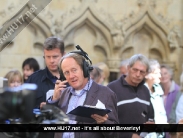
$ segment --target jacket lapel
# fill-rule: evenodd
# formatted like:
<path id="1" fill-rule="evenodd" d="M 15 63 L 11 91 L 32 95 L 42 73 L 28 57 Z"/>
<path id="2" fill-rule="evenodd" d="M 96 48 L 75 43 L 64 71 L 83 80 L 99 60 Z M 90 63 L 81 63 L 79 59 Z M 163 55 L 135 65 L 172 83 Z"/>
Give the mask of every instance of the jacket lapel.
<path id="1" fill-rule="evenodd" d="M 95 98 L 96 100 L 97 94 L 98 88 L 99 90 L 98 84 L 96 84 L 93 80 L 92 86 L 91 86 L 89 91 L 88 92 L 85 100 L 84 105 L 86 104 L 87 105 L 94 105 L 93 101 L 94 101 Z"/>

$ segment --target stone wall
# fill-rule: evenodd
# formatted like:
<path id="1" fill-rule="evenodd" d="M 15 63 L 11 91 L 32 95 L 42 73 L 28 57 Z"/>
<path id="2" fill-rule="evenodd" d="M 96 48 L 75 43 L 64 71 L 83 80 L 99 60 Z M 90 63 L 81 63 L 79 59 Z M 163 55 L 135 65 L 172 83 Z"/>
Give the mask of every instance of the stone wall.
<path id="1" fill-rule="evenodd" d="M 183 52 L 183 42 L 182 38 L 183 26 L 182 6 L 183 4 L 181 0 L 52 0 L 50 4 L 40 13 L 38 17 L 15 38 L 12 43 L 3 49 L 0 54 L 0 76 L 4 76 L 6 72 L 13 68 L 18 68 L 21 72 L 21 65 L 24 59 L 31 56 L 37 58 L 42 69 L 45 66 L 43 58 L 42 47 L 44 41 L 48 36 L 55 35 L 63 38 L 65 42 L 66 53 L 72 50 L 76 50 L 74 46 L 78 44 L 88 53 L 94 64 L 99 62 L 103 62 L 107 64 L 111 73 L 118 72 L 118 68 L 119 62 L 123 59 L 128 58 L 134 54 L 141 53 L 150 58 L 158 59 L 160 63 L 165 63 L 174 68 L 175 74 L 175 79 L 179 84 L 179 76 L 181 72 L 181 68 L 183 61 L 180 57 Z M 19 0 L 10 1 L 2 0 L 0 3 L 0 14 L 1 24 L 2 24 L 14 15 L 9 13 L 15 13 L 27 2 Z"/>

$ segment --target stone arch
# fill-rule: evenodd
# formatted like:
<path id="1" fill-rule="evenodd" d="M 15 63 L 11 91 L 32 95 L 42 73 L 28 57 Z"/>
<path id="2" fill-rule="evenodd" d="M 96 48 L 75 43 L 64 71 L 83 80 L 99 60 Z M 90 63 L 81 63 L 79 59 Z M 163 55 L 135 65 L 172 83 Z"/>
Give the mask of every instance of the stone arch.
<path id="1" fill-rule="evenodd" d="M 128 59 L 129 58 L 134 54 L 134 48 L 131 46 L 128 47 L 123 49 L 120 53 L 120 60 Z"/>
<path id="2" fill-rule="evenodd" d="M 149 57 L 149 59 L 155 59 L 159 61 L 159 63 L 163 63 L 162 62 L 163 57 L 161 51 L 160 51 L 157 49 L 153 48 L 148 51 L 151 53 Z"/>
<path id="3" fill-rule="evenodd" d="M 21 8 L 13 17 L 4 24 L 0 31 L 0 36 L 4 34 L 9 27 L 18 19 L 22 23 L 16 31 L 18 32 L 14 33 L 11 33 L 13 34 L 8 37 L 6 44 L 2 46 L 1 44 L 0 49 L 1 54 L 0 58 L 6 59 L 11 62 L 11 58 L 10 58 L 13 54 L 13 59 L 19 62 L 16 62 L 12 64 L 7 65 L 3 65 L 3 61 L 1 64 L 1 68 L 4 68 L 4 71 L 9 69 L 12 68 L 16 68 L 20 70 L 21 70 L 21 64 L 25 58 L 30 57 L 34 57 L 38 62 L 40 66 L 40 68 L 44 68 L 45 67 L 42 50 L 45 39 L 46 38 L 52 35 L 49 27 L 46 21 L 35 13 L 31 13 L 34 14 L 30 19 L 28 19 L 24 16 L 26 12 L 30 9 L 31 6 L 29 2 Z M 32 21 L 30 20 L 34 17 L 35 17 Z M 11 42 L 9 45 L 7 44 Z M 17 37 L 16 38 L 16 39 L 13 38 Z M 13 41 L 13 42 L 10 41 L 14 40 Z"/>
<path id="4" fill-rule="evenodd" d="M 112 29 L 111 25 L 105 22 L 101 16 L 100 18 L 99 11 L 98 13 L 94 4 L 92 3 L 83 2 L 80 7 L 74 15 L 71 16 L 74 18 L 69 18 L 68 20 L 64 21 L 64 24 L 62 30 L 63 30 L 62 35 L 64 39 L 66 48 L 68 44 L 69 45 L 76 45 L 74 41 L 74 33 L 83 26 L 86 25 L 90 28 L 92 28 L 92 31 L 94 31 L 95 42 L 92 46 L 94 50 L 96 46 L 97 48 L 99 45 L 102 50 L 104 55 L 106 56 L 106 59 L 110 57 L 111 57 L 113 44 L 112 40 L 111 33 L 110 33 Z"/>
<path id="5" fill-rule="evenodd" d="M 152 10 L 152 7 L 146 6 L 137 16 L 133 18 L 129 21 L 131 23 L 123 25 L 123 29 L 125 33 L 125 42 L 124 46 L 128 44 L 126 43 L 129 43 L 129 40 L 133 38 L 130 37 L 133 37 L 135 33 L 139 32 L 139 30 L 144 29 L 145 29 L 148 34 L 147 35 L 152 38 L 151 39 L 152 43 L 149 45 L 149 49 L 158 49 L 159 53 L 161 53 L 161 54 L 163 61 L 169 61 L 170 48 L 169 49 L 167 38 L 168 30 L 163 23 L 160 22 L 157 18 L 157 17 Z M 150 54 L 150 50 L 147 56 L 149 57 L 151 53 Z M 159 50 L 158 48 L 159 46 Z"/>
<path id="6" fill-rule="evenodd" d="M 12 33 L 12 35 L 9 35 L 7 39 L 6 38 L 6 43 L 5 43 L 1 45 L 0 46 L 0 51 L 2 51 L 6 46 L 8 44 L 24 29 L 25 29 L 24 27 L 32 28 L 35 31 L 33 31 L 35 34 L 35 42 L 40 41 L 38 42 L 43 42 L 43 38 L 40 39 L 42 40 L 39 40 L 40 38 L 39 34 L 42 34 L 44 38 L 44 39 L 49 36 L 51 36 L 51 32 L 49 27 L 42 19 L 35 15 L 33 16 L 35 17 L 28 26 L 26 26 L 28 21 L 29 23 L 30 21 L 27 19 L 26 21 L 26 17 L 22 17 L 22 15 L 24 15 L 30 8 L 30 6 L 28 2 L 24 7 L 9 20 L 2 26 L 4 27 L 0 29 L 0 36 L 4 36 L 2 35 L 6 34 L 6 31 L 9 30 L 10 26 L 14 23 L 15 23 L 15 20 L 20 19 L 20 17 L 24 18 L 20 21 L 22 22 L 21 26 L 18 26 L 18 32 L 16 29 L 17 33 Z M 24 19 L 24 23 L 23 21 Z"/>

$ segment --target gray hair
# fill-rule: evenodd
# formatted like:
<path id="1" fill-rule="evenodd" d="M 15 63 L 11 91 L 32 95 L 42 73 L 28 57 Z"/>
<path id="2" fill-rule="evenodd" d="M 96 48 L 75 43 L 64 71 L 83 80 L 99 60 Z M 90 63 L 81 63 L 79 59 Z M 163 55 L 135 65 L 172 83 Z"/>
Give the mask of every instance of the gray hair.
<path id="1" fill-rule="evenodd" d="M 90 76 L 92 80 L 93 79 L 95 82 L 99 83 L 97 82 L 102 76 L 102 71 L 99 67 L 95 66 L 93 66 L 93 70 L 90 72 Z"/>
<path id="2" fill-rule="evenodd" d="M 129 62 L 128 66 L 131 67 L 138 61 L 139 61 L 147 67 L 147 70 L 145 71 L 149 72 L 150 66 L 149 65 L 149 61 L 147 57 L 141 54 L 137 54 L 133 55 L 129 60 Z"/>
<path id="3" fill-rule="evenodd" d="M 129 59 L 124 59 L 126 60 L 122 60 L 120 63 L 120 66 L 118 67 L 124 67 L 122 66 L 127 67 L 129 63 Z"/>
<path id="4" fill-rule="evenodd" d="M 167 69 L 167 70 L 171 77 L 171 80 L 173 80 L 173 74 L 174 76 L 173 69 L 171 67 L 165 64 L 162 64 L 161 66 L 161 70 L 163 68 Z"/>
<path id="5" fill-rule="evenodd" d="M 64 55 L 59 62 L 58 66 L 60 71 L 62 71 L 61 65 L 64 59 L 69 58 L 73 58 L 81 68 L 83 71 L 83 61 L 85 60 L 84 57 L 78 54 L 74 53 L 69 53 L 65 55 Z"/>
<path id="6" fill-rule="evenodd" d="M 150 69 L 151 72 L 158 68 L 160 69 L 160 65 L 158 61 L 154 59 L 150 59 L 149 61 Z"/>

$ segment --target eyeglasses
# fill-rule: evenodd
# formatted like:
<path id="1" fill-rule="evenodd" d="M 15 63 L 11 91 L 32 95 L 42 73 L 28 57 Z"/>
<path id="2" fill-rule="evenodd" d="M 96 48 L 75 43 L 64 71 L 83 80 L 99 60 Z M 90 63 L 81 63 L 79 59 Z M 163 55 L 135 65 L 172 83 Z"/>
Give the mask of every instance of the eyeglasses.
<path id="1" fill-rule="evenodd" d="M 63 72 L 64 76 L 67 77 L 70 75 L 70 72 L 74 74 L 76 74 L 78 70 L 75 68 L 74 68 L 69 71 L 67 71 Z"/>
<path id="2" fill-rule="evenodd" d="M 131 68 L 134 73 L 137 73 L 139 70 L 141 75 L 145 75 L 146 73 L 146 71 L 140 70 L 135 68 Z"/>

